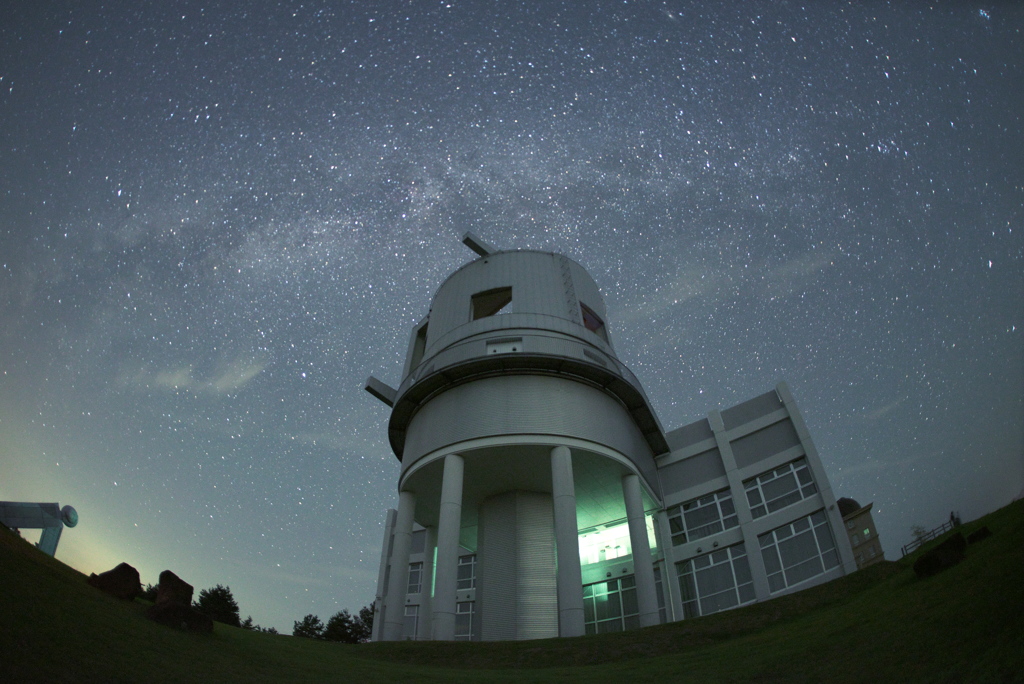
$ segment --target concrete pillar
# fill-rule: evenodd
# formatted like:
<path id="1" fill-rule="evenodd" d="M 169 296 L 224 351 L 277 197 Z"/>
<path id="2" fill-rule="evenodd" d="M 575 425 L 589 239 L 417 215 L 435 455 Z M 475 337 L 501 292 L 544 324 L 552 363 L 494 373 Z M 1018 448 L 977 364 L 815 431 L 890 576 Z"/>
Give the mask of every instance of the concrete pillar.
<path id="1" fill-rule="evenodd" d="M 383 641 L 397 641 L 402 639 L 405 602 L 408 586 L 408 571 L 412 532 L 413 519 L 416 501 L 414 492 L 401 491 L 400 495 L 390 564 L 389 585 L 385 605 L 385 621 Z"/>
<path id="2" fill-rule="evenodd" d="M 581 573 L 579 553 L 578 530 L 571 453 L 567 447 L 559 446 L 551 450 L 553 505 L 557 570 L 557 594 L 559 614 L 559 637 L 582 636 L 585 631 Z"/>
<path id="3" fill-rule="evenodd" d="M 437 534 L 437 547 L 433 604 L 432 635 L 433 640 L 454 640 L 459 539 L 461 526 L 461 509 L 464 467 L 463 458 L 457 454 L 450 454 L 445 457 Z"/>
<path id="4" fill-rule="evenodd" d="M 622 477 L 622 485 L 631 545 L 639 612 L 640 627 L 645 627 L 660 624 L 660 618 L 655 585 L 655 581 L 640 482 L 637 475 L 630 473 Z"/>
<path id="5" fill-rule="evenodd" d="M 723 421 L 720 410 L 712 410 L 708 415 L 708 421 L 713 431 L 715 439 L 728 480 L 737 518 L 742 531 L 744 547 L 752 576 L 756 600 L 760 602 L 770 598 L 770 591 L 767 579 L 767 575 L 757 536 L 758 527 L 753 520 L 745 490 Z"/>

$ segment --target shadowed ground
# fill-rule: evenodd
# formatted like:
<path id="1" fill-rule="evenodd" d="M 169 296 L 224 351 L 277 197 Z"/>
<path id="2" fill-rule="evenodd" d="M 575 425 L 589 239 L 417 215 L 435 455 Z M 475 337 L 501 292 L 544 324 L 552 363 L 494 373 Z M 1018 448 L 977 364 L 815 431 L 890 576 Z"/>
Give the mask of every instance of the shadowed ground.
<path id="1" fill-rule="evenodd" d="M 820 682 L 910 681 L 933 682 L 1024 682 L 1024 502 L 1020 501 L 960 528 L 965 535 L 986 524 L 994 535 L 968 547 L 966 561 L 929 579 L 919 580 L 911 570 L 912 560 L 942 539 L 901 561 L 883 563 L 834 582 L 764 603 L 703 618 L 630 632 L 578 638 L 506 643 L 400 643 L 348 645 L 251 632 L 216 623 L 214 635 L 193 635 L 162 627 L 144 619 L 144 603 L 122 603 L 88 586 L 82 574 L 45 555 L 4 528 L 0 532 L 0 681 L 94 682 L 325 682 L 334 681 L 539 682 L 562 681 L 613 682 L 667 681 L 676 682 Z"/>

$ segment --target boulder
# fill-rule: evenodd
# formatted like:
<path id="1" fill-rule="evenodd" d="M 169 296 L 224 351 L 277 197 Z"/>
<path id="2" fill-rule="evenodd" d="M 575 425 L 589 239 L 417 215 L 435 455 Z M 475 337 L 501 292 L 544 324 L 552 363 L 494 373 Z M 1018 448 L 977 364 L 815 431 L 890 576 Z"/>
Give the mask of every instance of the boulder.
<path id="1" fill-rule="evenodd" d="M 211 618 L 194 609 L 191 604 L 194 588 L 168 569 L 160 573 L 155 604 L 146 610 L 146 616 L 159 624 L 188 631 L 203 633 L 213 633 L 213 622 Z"/>
<path id="2" fill-rule="evenodd" d="M 929 577 L 957 564 L 965 558 L 967 542 L 961 532 L 957 532 L 940 544 L 922 555 L 913 565 L 914 572 L 920 578 Z"/>
<path id="3" fill-rule="evenodd" d="M 114 568 L 98 575 L 94 573 L 87 578 L 87 583 L 117 598 L 125 600 L 134 600 L 142 591 L 139 572 L 133 566 L 122 562 Z"/>
<path id="4" fill-rule="evenodd" d="M 207 633 L 213 633 L 213 620 L 208 616 L 197 611 L 190 606 L 177 603 L 166 603 L 162 604 L 156 604 L 147 609 L 146 616 L 157 623 L 170 627 L 192 632 Z"/>
<path id="5" fill-rule="evenodd" d="M 155 605 L 178 605 L 191 606 L 194 589 L 193 586 L 182 580 L 174 573 L 168 569 L 160 573 Z"/>
<path id="6" fill-rule="evenodd" d="M 973 544 L 991 536 L 992 534 L 988 527 L 984 526 L 969 534 L 966 539 L 968 544 Z"/>

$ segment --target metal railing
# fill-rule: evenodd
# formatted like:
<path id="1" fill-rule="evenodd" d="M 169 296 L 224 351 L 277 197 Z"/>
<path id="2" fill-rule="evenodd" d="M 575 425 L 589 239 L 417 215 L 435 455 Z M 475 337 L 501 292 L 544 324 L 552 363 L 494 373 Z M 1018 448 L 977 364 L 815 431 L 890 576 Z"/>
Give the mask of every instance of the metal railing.
<path id="1" fill-rule="evenodd" d="M 941 535 L 955 527 L 955 523 L 951 520 L 946 522 L 942 525 L 916 538 L 908 544 L 902 547 L 902 555 L 905 556 L 918 548 L 925 543 Z"/>

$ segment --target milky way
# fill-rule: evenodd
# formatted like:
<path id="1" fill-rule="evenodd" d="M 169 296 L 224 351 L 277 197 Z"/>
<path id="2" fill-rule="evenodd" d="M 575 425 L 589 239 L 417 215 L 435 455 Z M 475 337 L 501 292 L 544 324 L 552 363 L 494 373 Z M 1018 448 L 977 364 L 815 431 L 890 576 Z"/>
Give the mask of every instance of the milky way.
<path id="1" fill-rule="evenodd" d="M 805 416 L 837 495 L 872 503 L 887 556 L 896 559 L 914 524 L 933 528 L 954 509 L 972 518 L 1018 497 L 1024 483 L 1024 162 L 1024 11 L 1018 3 L 917 3 L 451 2 L 412 3 L 51 3 L 11 8 L 0 29 L 0 500 L 57 501 L 77 507 L 82 523 L 63 535 L 57 557 L 89 573 L 128 560 L 152 583 L 169 567 L 199 588 L 226 583 L 254 621 L 290 633 L 292 621 L 373 601 L 385 509 L 395 505 L 398 463 L 386 445 L 387 410 L 360 389 L 370 372 L 397 386 L 411 326 L 426 314 L 432 293 L 448 273 L 474 257 L 458 240 L 468 230 L 499 248 L 557 250 L 582 263 L 602 287 L 618 356 L 639 376 L 667 430 L 788 382 Z"/>

